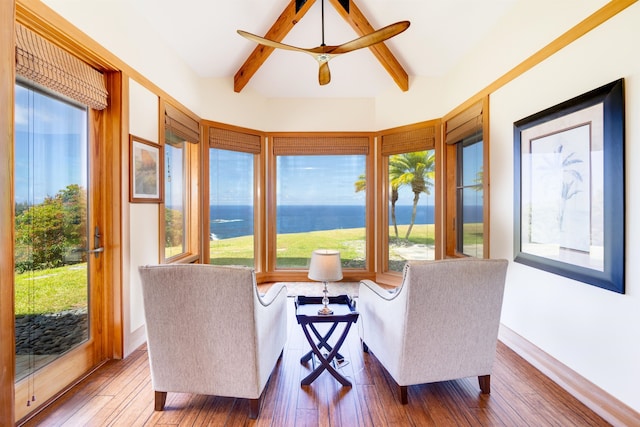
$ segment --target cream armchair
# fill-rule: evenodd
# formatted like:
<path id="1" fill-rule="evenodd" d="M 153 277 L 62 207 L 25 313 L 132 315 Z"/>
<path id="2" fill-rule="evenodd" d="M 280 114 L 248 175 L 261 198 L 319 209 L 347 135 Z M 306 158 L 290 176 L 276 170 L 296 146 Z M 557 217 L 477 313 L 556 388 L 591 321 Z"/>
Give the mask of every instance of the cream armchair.
<path id="1" fill-rule="evenodd" d="M 402 285 L 394 291 L 387 290 L 368 280 L 361 281 L 359 287 L 358 310 L 360 314 L 360 335 L 364 351 L 371 351 L 399 386 L 401 403 L 407 404 L 407 386 L 477 376 L 482 393 L 490 393 L 490 375 L 495 355 L 507 265 L 508 261 L 471 258 L 410 262 L 405 266 Z"/>
<path id="2" fill-rule="evenodd" d="M 139 267 L 142 284 L 152 385 L 155 392 L 155 410 L 163 410 L 168 392 L 177 392 L 245 398 L 250 400 L 250 418 L 257 418 L 260 410 L 262 392 L 283 350 L 287 334 L 287 294 L 285 286 L 272 286 L 264 296 L 259 296 L 253 269 L 245 267 L 229 267 L 206 265 L 183 264 Z"/>

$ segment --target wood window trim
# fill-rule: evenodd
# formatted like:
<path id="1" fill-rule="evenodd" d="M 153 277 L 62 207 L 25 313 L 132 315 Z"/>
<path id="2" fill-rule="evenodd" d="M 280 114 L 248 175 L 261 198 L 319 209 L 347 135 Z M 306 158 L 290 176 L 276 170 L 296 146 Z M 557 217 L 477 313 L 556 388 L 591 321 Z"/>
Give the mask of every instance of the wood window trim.
<path id="1" fill-rule="evenodd" d="M 457 144 L 464 138 L 471 135 L 481 129 L 483 137 L 483 193 L 484 197 L 483 212 L 483 258 L 490 258 L 490 163 L 489 96 L 485 96 L 479 101 L 471 105 L 464 110 L 444 116 L 442 123 L 444 144 L 443 151 L 444 177 L 443 184 L 445 184 L 443 205 L 444 211 L 442 226 L 444 237 L 444 257 L 462 257 L 467 256 L 457 251 L 456 233 L 458 211 L 457 213 L 456 193 L 458 161 L 457 156 Z M 454 136 L 446 139 L 448 124 L 451 128 L 448 133 Z"/>
<path id="2" fill-rule="evenodd" d="M 436 207 L 442 203 L 442 193 L 439 181 L 439 175 L 442 168 L 440 164 L 442 157 L 439 153 L 442 139 L 440 136 L 441 122 L 440 118 L 389 129 L 379 132 L 376 139 L 376 166 L 377 174 L 375 194 L 379 194 L 376 205 L 376 219 L 378 223 L 376 227 L 378 238 L 377 256 L 376 281 L 389 285 L 399 285 L 402 278 L 402 272 L 390 271 L 388 262 L 389 254 L 389 243 L 388 230 L 389 218 L 388 211 L 389 185 L 388 177 L 389 157 L 394 154 L 425 150 L 435 150 L 436 157 L 434 190 Z M 434 218 L 436 246 L 435 259 L 441 258 L 440 228 L 438 225 L 441 218 L 440 209 L 436 208 Z M 422 141 L 427 142 L 424 146 Z"/>
<path id="3" fill-rule="evenodd" d="M 185 263 L 202 262 L 201 244 L 202 236 L 200 224 L 201 214 L 200 203 L 199 182 L 201 178 L 201 152 L 199 143 L 201 138 L 200 127 L 200 118 L 187 111 L 174 107 L 168 100 L 161 97 L 159 104 L 159 134 L 163 145 L 166 150 L 166 131 L 170 130 L 175 135 L 185 140 L 184 146 L 185 166 L 183 173 L 185 196 L 184 216 L 185 226 L 185 245 L 184 252 L 171 257 L 167 258 L 164 245 L 166 229 L 165 223 L 166 219 L 165 214 L 166 200 L 160 204 L 159 217 L 159 235 L 161 244 L 159 246 L 159 259 L 161 263 Z M 195 124 L 197 124 L 198 133 L 195 135 Z M 161 173 L 164 177 L 164 169 Z M 186 139 L 187 135 L 191 140 Z"/>
<path id="4" fill-rule="evenodd" d="M 209 218 L 210 201 L 209 196 L 210 187 L 209 182 L 210 167 L 209 158 L 209 148 L 217 148 L 254 154 L 253 166 L 254 180 L 254 268 L 256 272 L 256 279 L 258 283 L 265 282 L 266 261 L 266 245 L 265 241 L 266 227 L 264 197 L 266 189 L 264 159 L 265 147 L 267 143 L 265 133 L 257 130 L 211 121 L 203 121 L 204 133 L 204 139 L 209 144 L 203 144 L 202 155 L 203 172 L 201 181 L 202 195 L 202 201 L 201 218 Z M 202 258 L 204 263 L 210 263 L 210 247 L 209 243 L 210 226 L 208 221 L 203 223 L 202 240 Z"/>
<path id="5" fill-rule="evenodd" d="M 265 210 L 267 218 L 275 218 L 276 212 L 276 164 L 277 156 L 288 155 L 366 155 L 366 176 L 375 179 L 374 150 L 374 134 L 370 132 L 280 132 L 267 134 L 267 144 L 265 164 L 268 172 L 266 185 Z M 375 263 L 376 244 L 374 188 L 367 186 L 366 193 L 365 227 L 366 231 L 366 265 L 364 270 L 343 270 L 343 281 L 358 281 L 362 279 L 375 279 Z M 307 270 L 297 269 L 276 269 L 276 235 L 275 220 L 266 221 L 266 268 L 262 281 L 307 281 Z M 326 144 L 318 146 L 318 142 Z"/>

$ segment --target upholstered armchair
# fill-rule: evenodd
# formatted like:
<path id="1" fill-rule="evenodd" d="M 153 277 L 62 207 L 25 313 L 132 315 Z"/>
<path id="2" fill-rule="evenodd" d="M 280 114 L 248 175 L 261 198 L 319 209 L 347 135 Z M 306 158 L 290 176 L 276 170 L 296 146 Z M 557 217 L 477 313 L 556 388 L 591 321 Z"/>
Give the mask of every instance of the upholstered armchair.
<path id="1" fill-rule="evenodd" d="M 482 393 L 490 393 L 490 376 L 495 355 L 508 261 L 471 258 L 431 261 L 417 261 L 406 263 L 401 286 L 392 292 L 368 280 L 361 281 L 359 287 L 358 310 L 360 314 L 360 336 L 365 352 L 371 351 L 399 386 L 400 399 L 405 405 L 408 401 L 406 386 L 477 376 Z"/>
<path id="2" fill-rule="evenodd" d="M 148 348 L 152 385 L 155 392 L 155 410 L 163 410 L 168 392 L 191 393 L 250 399 L 250 418 L 258 418 L 263 390 L 283 350 L 287 335 L 286 287 L 273 285 L 263 297 L 258 293 L 253 269 L 245 267 L 182 264 L 146 266 L 139 267 L 143 293 Z"/>

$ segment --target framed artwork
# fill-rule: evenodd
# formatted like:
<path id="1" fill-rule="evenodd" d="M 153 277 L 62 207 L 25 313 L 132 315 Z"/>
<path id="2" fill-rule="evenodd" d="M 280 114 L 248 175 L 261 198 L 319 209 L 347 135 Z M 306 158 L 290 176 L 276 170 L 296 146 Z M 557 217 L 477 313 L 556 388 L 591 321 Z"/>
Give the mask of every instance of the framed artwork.
<path id="1" fill-rule="evenodd" d="M 130 202 L 135 203 L 161 203 L 163 200 L 163 163 L 162 146 L 130 134 Z"/>
<path id="2" fill-rule="evenodd" d="M 619 293 L 624 293 L 625 202 L 624 157 L 624 81 L 621 79 L 518 121 L 514 123 L 514 261 Z"/>

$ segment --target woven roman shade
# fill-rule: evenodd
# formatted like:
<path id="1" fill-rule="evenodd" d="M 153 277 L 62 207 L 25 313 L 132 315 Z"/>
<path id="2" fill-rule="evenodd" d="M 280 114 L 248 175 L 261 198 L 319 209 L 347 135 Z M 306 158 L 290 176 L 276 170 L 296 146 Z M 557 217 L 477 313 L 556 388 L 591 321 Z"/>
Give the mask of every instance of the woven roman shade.
<path id="1" fill-rule="evenodd" d="M 428 150 L 435 148 L 436 132 L 436 126 L 430 126 L 421 128 L 383 135 L 381 138 L 381 155 L 386 156 L 397 154 Z"/>
<path id="2" fill-rule="evenodd" d="M 106 108 L 108 94 L 103 74 L 61 48 L 53 44 L 20 24 L 16 22 L 16 74 L 97 110 L 102 110 Z"/>
<path id="3" fill-rule="evenodd" d="M 167 103 L 165 103 L 165 131 L 170 131 L 179 138 L 191 143 L 199 143 L 200 139 L 200 128 L 199 121 L 193 118 Z"/>
<path id="4" fill-rule="evenodd" d="M 483 105 L 482 101 L 480 101 L 469 108 L 446 121 L 445 128 L 445 143 L 450 144 L 454 144 L 459 142 L 463 139 L 483 131 Z"/>
<path id="5" fill-rule="evenodd" d="M 233 130 L 213 127 L 209 127 L 209 144 L 210 148 L 214 148 L 256 154 L 261 154 L 261 139 L 260 135 L 251 134 Z"/>
<path id="6" fill-rule="evenodd" d="M 272 138 L 273 142 L 273 151 L 275 155 L 356 155 L 360 154 L 367 155 L 369 152 L 369 137 L 365 136 L 311 136 L 283 137 L 277 136 Z"/>

